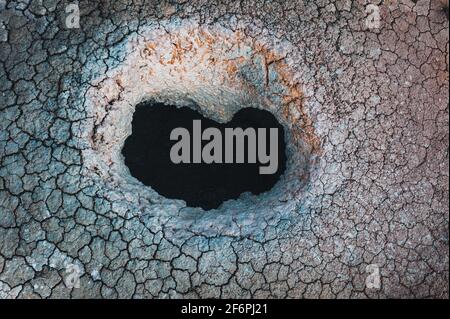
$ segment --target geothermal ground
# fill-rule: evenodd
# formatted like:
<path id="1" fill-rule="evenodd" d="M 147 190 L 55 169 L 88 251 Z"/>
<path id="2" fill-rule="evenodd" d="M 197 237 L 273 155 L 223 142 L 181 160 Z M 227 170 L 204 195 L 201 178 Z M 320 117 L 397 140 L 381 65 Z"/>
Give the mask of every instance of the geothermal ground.
<path id="1" fill-rule="evenodd" d="M 440 1 L 325 1 L 80 1 L 77 6 L 68 1 L 0 1 L 0 298 L 449 298 L 449 51 L 448 8 Z M 166 198 L 131 175 L 121 151 L 132 130 L 132 117 L 137 104 L 148 101 L 193 108 L 204 116 L 225 124 L 242 108 L 254 107 L 271 112 L 284 129 L 286 146 L 286 170 L 272 189 L 260 194 L 245 193 L 211 210 L 187 206 L 185 201 Z"/>

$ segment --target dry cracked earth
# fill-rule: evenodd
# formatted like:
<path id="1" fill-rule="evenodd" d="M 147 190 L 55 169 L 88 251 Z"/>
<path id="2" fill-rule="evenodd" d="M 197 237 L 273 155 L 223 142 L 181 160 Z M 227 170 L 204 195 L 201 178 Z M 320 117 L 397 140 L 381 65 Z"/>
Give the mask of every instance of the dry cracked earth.
<path id="1" fill-rule="evenodd" d="M 0 298 L 430 298 L 449 298 L 449 45 L 448 14 L 442 1 L 329 1 L 301 1 L 252 0 L 230 1 L 81 1 L 74 7 L 70 1 L 0 1 Z M 147 99 L 190 106 L 215 119 L 226 121 L 241 107 L 253 106 L 270 110 L 284 126 L 289 150 L 286 173 L 271 191 L 259 195 L 243 194 L 239 199 L 227 201 L 216 210 L 205 211 L 161 196 L 131 176 L 120 154 L 125 138 L 131 133 L 131 120 L 135 105 Z"/>

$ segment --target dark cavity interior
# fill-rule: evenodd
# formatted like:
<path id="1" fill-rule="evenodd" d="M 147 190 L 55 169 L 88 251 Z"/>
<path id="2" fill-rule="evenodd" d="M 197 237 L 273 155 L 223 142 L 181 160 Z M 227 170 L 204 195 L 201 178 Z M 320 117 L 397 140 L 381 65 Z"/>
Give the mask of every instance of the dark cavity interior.
<path id="1" fill-rule="evenodd" d="M 206 210 L 217 208 L 226 200 L 238 198 L 243 192 L 250 192 L 256 195 L 270 190 L 279 179 L 285 169 L 286 161 L 284 133 L 283 127 L 270 112 L 253 108 L 245 108 L 236 113 L 230 122 L 222 124 L 206 118 L 196 111 L 186 107 L 177 108 L 173 106 L 167 106 L 159 103 L 145 102 L 137 105 L 132 122 L 132 134 L 126 139 L 122 152 L 124 156 L 126 165 L 132 175 L 144 184 L 151 187 L 161 195 L 167 198 L 184 200 L 189 207 L 200 207 Z M 193 120 L 201 120 L 202 131 L 209 127 L 215 127 L 221 130 L 222 136 L 222 153 L 225 158 L 225 127 L 235 128 L 239 127 L 244 128 L 267 128 L 266 149 L 269 153 L 269 128 L 278 128 L 278 169 L 274 174 L 266 175 L 260 174 L 259 167 L 268 164 L 259 164 L 259 156 L 255 156 L 257 163 L 248 163 L 248 156 L 247 152 L 248 140 L 245 138 L 245 160 L 243 164 L 237 163 L 224 163 L 218 164 L 192 163 L 193 151 Z M 177 127 L 186 128 L 190 133 L 191 164 L 184 163 L 174 164 L 170 158 L 170 151 L 176 140 L 170 141 L 170 132 Z M 202 147 L 210 141 L 202 141 Z M 236 157 L 236 142 L 234 148 Z"/>

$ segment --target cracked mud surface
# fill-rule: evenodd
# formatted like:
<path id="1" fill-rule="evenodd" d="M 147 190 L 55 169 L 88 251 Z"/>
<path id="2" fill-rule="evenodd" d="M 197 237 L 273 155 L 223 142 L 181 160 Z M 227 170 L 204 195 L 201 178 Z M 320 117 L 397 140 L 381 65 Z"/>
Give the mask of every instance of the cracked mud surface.
<path id="1" fill-rule="evenodd" d="M 440 1 L 392 1 L 380 3 L 381 25 L 377 30 L 365 27 L 367 1 L 204 1 L 155 3 L 138 1 L 80 1 L 80 29 L 67 29 L 64 25 L 66 1 L 0 1 L 0 155 L 0 298 L 177 298 L 189 297 L 280 298 L 350 298 L 421 297 L 448 298 L 449 262 L 449 180 L 448 83 L 449 52 L 448 21 Z M 236 111 L 232 106 L 243 101 L 270 109 L 289 130 L 290 164 L 283 180 L 263 196 L 246 196 L 226 203 L 216 212 L 189 208 L 181 201 L 167 200 L 129 176 L 118 153 L 129 131 L 134 105 L 145 98 L 176 102 L 194 101 L 210 117 L 225 121 Z M 372 289 L 366 285 L 368 265 L 379 267 L 381 287 Z M 66 286 L 69 265 L 79 268 L 79 288 Z M 299 183 L 300 176 L 307 176 L 307 183 Z"/>

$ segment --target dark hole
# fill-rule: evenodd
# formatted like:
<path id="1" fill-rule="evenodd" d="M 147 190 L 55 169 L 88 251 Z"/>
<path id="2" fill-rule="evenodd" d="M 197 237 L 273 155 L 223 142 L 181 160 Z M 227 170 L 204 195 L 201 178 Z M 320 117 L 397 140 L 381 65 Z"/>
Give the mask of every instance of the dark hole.
<path id="1" fill-rule="evenodd" d="M 286 162 L 284 132 L 283 128 L 270 112 L 251 108 L 241 109 L 229 123 L 221 124 L 204 117 L 199 113 L 187 107 L 178 108 L 157 103 L 145 102 L 136 106 L 132 124 L 132 133 L 126 140 L 122 153 L 125 158 L 125 163 L 133 176 L 146 185 L 150 186 L 160 194 L 168 198 L 185 200 L 189 207 L 201 207 L 206 210 L 219 207 L 223 201 L 238 198 L 241 193 L 248 191 L 257 194 L 270 190 L 284 171 Z M 209 127 L 218 128 L 222 134 L 222 154 L 225 159 L 225 128 L 254 128 L 257 133 L 259 128 L 266 128 L 266 153 L 269 154 L 270 147 L 269 128 L 278 128 L 278 168 L 274 174 L 260 174 L 260 167 L 269 165 L 267 161 L 263 164 L 259 163 L 259 157 L 256 151 L 256 163 L 248 163 L 248 141 L 245 137 L 245 163 L 213 163 L 209 164 L 201 163 L 192 163 L 193 153 L 193 120 L 201 120 L 202 131 Z M 181 163 L 175 164 L 171 161 L 170 154 L 171 147 L 179 141 L 170 139 L 171 130 L 178 127 L 186 128 L 190 133 L 191 164 Z M 209 140 L 201 142 L 202 147 L 207 144 Z M 236 142 L 233 150 L 236 157 Z"/>

